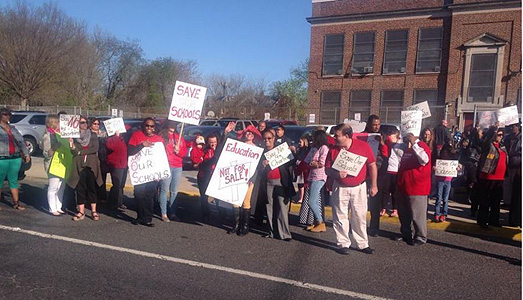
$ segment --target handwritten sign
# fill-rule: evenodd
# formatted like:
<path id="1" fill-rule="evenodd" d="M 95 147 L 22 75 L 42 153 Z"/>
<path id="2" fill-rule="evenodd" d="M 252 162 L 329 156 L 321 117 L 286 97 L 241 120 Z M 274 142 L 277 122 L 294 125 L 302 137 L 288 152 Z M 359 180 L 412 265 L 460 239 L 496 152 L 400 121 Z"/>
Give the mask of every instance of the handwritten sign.
<path id="1" fill-rule="evenodd" d="M 346 150 L 341 149 L 332 166 L 333 169 L 340 171 L 345 171 L 351 176 L 357 176 L 363 167 L 367 159 L 366 157 L 354 154 Z"/>
<path id="2" fill-rule="evenodd" d="M 425 101 L 408 107 L 406 109 L 409 111 L 421 111 L 422 113 L 422 119 L 428 118 L 431 117 L 430 107 L 429 106 L 427 101 Z"/>
<path id="3" fill-rule="evenodd" d="M 269 161 L 269 164 L 272 170 L 288 162 L 294 158 L 294 157 L 287 143 L 284 143 L 280 145 L 269 151 L 264 154 L 266 159 Z"/>
<path id="4" fill-rule="evenodd" d="M 198 125 L 202 114 L 202 110 L 207 88 L 179 81 L 176 82 L 168 118 L 170 120 L 196 125 Z"/>
<path id="5" fill-rule="evenodd" d="M 420 132 L 421 132 L 422 120 L 422 112 L 420 111 L 401 111 L 401 135 L 405 137 L 408 133 L 412 133 L 415 136 L 419 136 Z"/>
<path id="6" fill-rule="evenodd" d="M 112 118 L 114 119 L 109 119 L 103 122 L 108 136 L 110 136 L 114 135 L 118 130 L 119 132 L 120 133 L 125 133 L 126 131 L 123 119 L 121 118 Z"/>
<path id="7" fill-rule="evenodd" d="M 445 160 L 437 159 L 436 162 L 435 176 L 448 177 L 457 177 L 458 173 L 457 169 L 459 164 L 460 163 L 456 160 Z"/>
<path id="8" fill-rule="evenodd" d="M 163 179 L 168 178 L 171 176 L 168 160 L 163 143 L 157 142 L 151 147 L 145 147 L 138 153 L 128 158 L 129 174 L 133 186 Z"/>
<path id="9" fill-rule="evenodd" d="M 519 123 L 519 118 L 518 113 L 517 106 L 514 105 L 497 110 L 496 115 L 501 127 Z"/>
<path id="10" fill-rule="evenodd" d="M 262 148 L 244 143 L 233 139 L 227 139 L 219 158 L 205 194 L 211 197 L 236 205 L 241 205 L 248 191 L 249 181 L 254 174 L 263 152 Z"/>
<path id="11" fill-rule="evenodd" d="M 371 147 L 373 151 L 375 157 L 377 157 L 381 137 L 379 133 L 353 133 L 353 138 L 355 138 L 365 142 L 369 144 Z"/>
<path id="12" fill-rule="evenodd" d="M 79 138 L 80 136 L 80 130 L 79 126 L 80 116 L 78 115 L 60 115 L 60 132 L 63 138 Z"/>
<path id="13" fill-rule="evenodd" d="M 357 120 L 350 120 L 346 118 L 343 123 L 346 124 L 350 125 L 352 128 L 354 133 L 360 133 L 364 131 L 366 127 L 366 122 L 362 122 Z"/>

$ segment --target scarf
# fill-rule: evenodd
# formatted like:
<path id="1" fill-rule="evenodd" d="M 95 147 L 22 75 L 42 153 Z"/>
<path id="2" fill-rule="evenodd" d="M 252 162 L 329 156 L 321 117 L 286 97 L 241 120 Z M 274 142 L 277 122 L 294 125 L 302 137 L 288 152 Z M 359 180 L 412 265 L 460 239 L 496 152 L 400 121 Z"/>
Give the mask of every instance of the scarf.
<path id="1" fill-rule="evenodd" d="M 91 130 L 87 129 L 88 130 L 82 131 L 84 132 L 80 131 L 80 138 L 78 138 L 77 137 L 76 142 L 80 143 L 82 147 L 87 147 L 90 141 L 91 135 Z"/>

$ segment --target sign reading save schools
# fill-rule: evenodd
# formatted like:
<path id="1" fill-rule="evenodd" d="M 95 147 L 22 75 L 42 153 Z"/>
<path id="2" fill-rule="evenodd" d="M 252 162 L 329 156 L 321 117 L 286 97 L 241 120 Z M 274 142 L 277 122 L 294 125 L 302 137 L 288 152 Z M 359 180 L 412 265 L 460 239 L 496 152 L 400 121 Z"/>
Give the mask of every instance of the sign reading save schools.
<path id="1" fill-rule="evenodd" d="M 178 81 L 176 83 L 168 118 L 170 120 L 196 125 L 198 125 L 201 116 L 207 88 Z"/>
<path id="2" fill-rule="evenodd" d="M 136 185 L 168 178 L 171 176 L 167 157 L 163 143 L 157 142 L 151 147 L 145 147 L 139 152 L 133 156 L 129 156 L 128 161 L 131 182 L 133 186 Z"/>

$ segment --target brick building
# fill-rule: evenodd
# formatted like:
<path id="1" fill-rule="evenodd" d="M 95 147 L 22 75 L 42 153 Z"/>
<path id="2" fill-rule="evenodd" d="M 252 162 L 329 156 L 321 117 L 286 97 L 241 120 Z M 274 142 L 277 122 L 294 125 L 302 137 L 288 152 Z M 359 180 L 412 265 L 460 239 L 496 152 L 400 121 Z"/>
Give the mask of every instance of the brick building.
<path id="1" fill-rule="evenodd" d="M 410 105 L 424 101 L 429 101 L 433 117 L 424 121 L 425 125 L 435 125 L 446 116 L 450 123 L 463 127 L 472 124 L 475 106 L 478 110 L 494 110 L 505 105 L 521 103 L 521 1 L 455 0 L 312 0 L 312 16 L 307 19 L 311 26 L 311 37 L 309 87 L 309 113 L 314 115 L 315 123 L 330 124 L 341 122 L 345 118 L 353 119 L 358 113 L 363 121 L 371 114 L 379 114 L 383 123 L 399 124 L 400 110 Z"/>

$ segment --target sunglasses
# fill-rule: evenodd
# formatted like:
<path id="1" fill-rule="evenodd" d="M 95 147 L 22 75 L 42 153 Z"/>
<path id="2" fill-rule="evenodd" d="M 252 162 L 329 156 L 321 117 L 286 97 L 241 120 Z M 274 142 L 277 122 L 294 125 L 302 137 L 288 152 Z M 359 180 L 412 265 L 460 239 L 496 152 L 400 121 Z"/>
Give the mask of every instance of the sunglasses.
<path id="1" fill-rule="evenodd" d="M 274 138 L 272 137 L 266 137 L 268 138 L 264 138 L 264 140 L 271 140 Z"/>
<path id="2" fill-rule="evenodd" d="M 87 124 L 87 122 L 85 121 L 80 121 L 79 124 Z"/>
<path id="3" fill-rule="evenodd" d="M 498 132 L 497 136 L 503 136 L 505 134 L 499 133 Z"/>
<path id="4" fill-rule="evenodd" d="M 146 123 L 145 127 L 148 128 L 155 128 L 155 125 L 147 125 Z"/>

